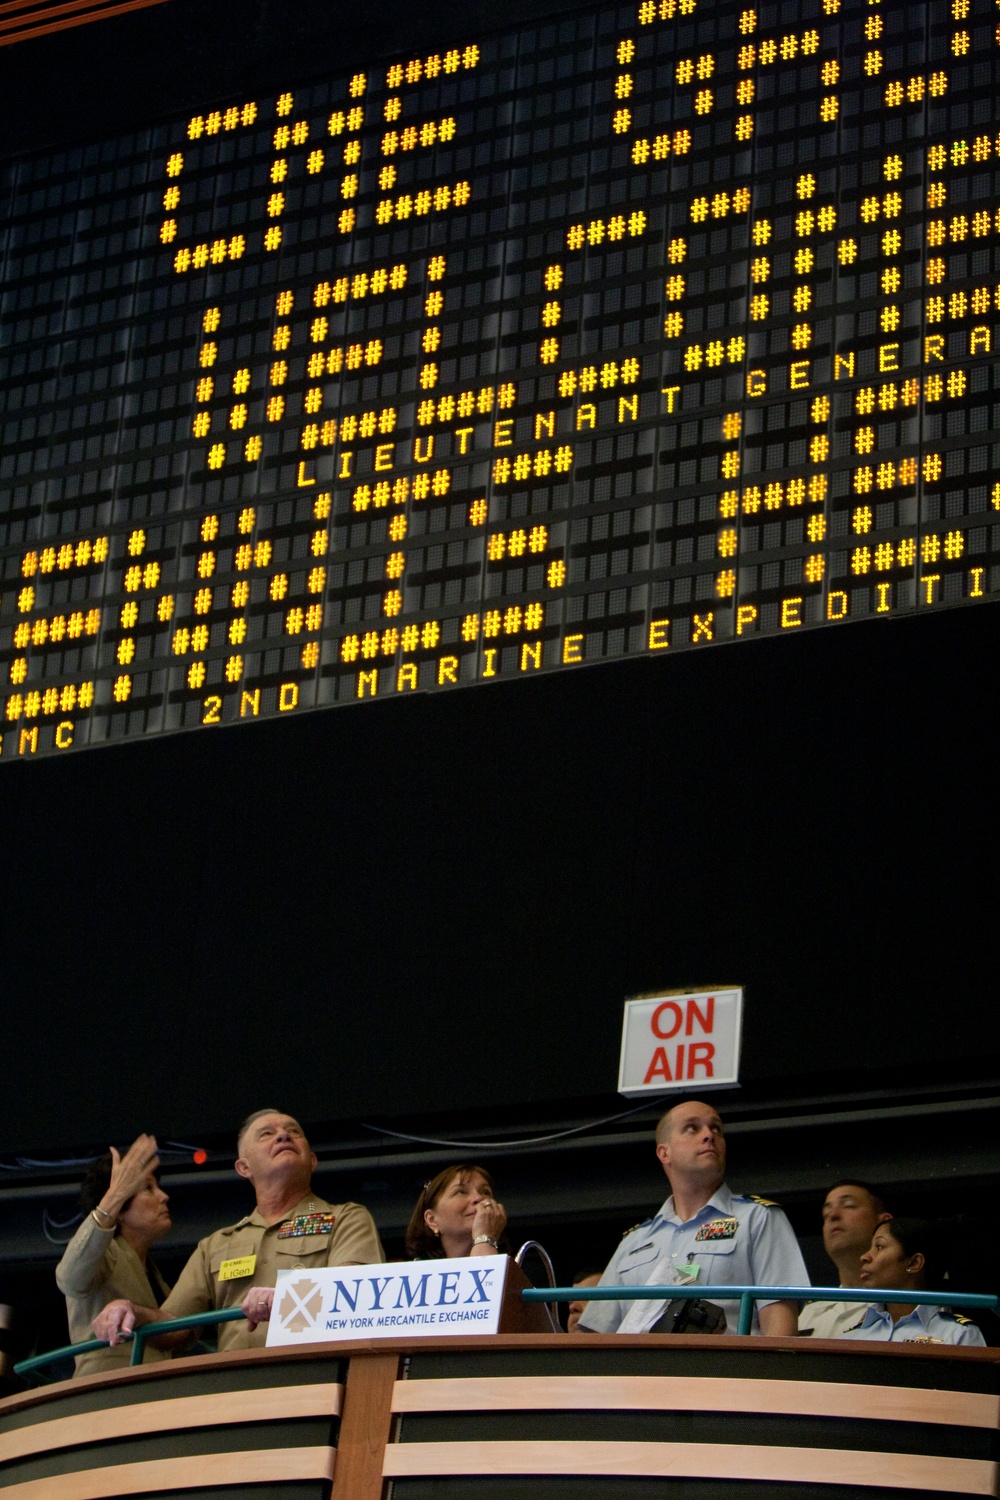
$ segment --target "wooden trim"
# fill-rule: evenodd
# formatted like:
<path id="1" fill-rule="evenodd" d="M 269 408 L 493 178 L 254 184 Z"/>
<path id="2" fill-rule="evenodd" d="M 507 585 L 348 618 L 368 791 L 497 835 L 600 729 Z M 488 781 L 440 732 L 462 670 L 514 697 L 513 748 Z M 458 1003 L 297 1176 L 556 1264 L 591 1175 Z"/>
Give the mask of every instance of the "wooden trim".
<path id="1" fill-rule="evenodd" d="M 14 1484 L 2 1490 L 4 1500 L 108 1500 L 113 1497 L 216 1485 L 332 1479 L 335 1465 L 335 1450 L 326 1446 L 196 1455 L 92 1469 Z"/>
<path id="2" fill-rule="evenodd" d="M 522 1290 L 532 1285 L 523 1271 L 512 1258 L 508 1258 L 498 1332 L 503 1335 L 514 1334 L 552 1335 L 553 1330 L 545 1305 L 538 1302 L 525 1302 L 521 1295 Z"/>
<path id="3" fill-rule="evenodd" d="M 138 1436 L 148 1433 L 222 1425 L 250 1421 L 272 1421 L 340 1416 L 343 1388 L 339 1382 L 233 1391 L 111 1406 L 96 1412 L 51 1420 L 0 1434 L 0 1463 L 72 1446 Z"/>
<path id="4" fill-rule="evenodd" d="M 381 1500 L 383 1492 L 383 1461 L 392 1425 L 392 1394 L 400 1372 L 400 1355 L 384 1349 L 350 1360 L 337 1451 L 338 1459 L 331 1500 Z"/>
<path id="5" fill-rule="evenodd" d="M 830 1449 L 691 1443 L 545 1441 L 395 1443 L 387 1447 L 384 1474 L 394 1478 L 439 1475 L 542 1475 L 641 1476 L 819 1483 L 924 1490 L 973 1495 L 995 1496 L 998 1466 L 993 1462 L 903 1454 Z"/>
<path id="6" fill-rule="evenodd" d="M 0 5 L 0 16 L 12 18 L 0 20 L 0 28 L 4 29 L 42 22 L 71 13 L 97 13 L 113 0 L 62 0 L 61 4 L 52 0 L 16 0 L 4 0 Z"/>
<path id="7" fill-rule="evenodd" d="M 872 1379 L 905 1381 L 908 1360 L 940 1365 L 938 1380 L 947 1387 L 950 1365 L 1000 1365 L 1000 1348 L 906 1344 L 860 1340 L 820 1340 L 813 1338 L 769 1338 L 765 1336 L 623 1335 L 499 1335 L 352 1341 L 336 1343 L 228 1351 L 206 1356 L 186 1356 L 152 1364 L 77 1377 L 0 1399 L 0 1424 L 8 1413 L 36 1408 L 77 1395 L 149 1381 L 174 1381 L 192 1375 L 221 1377 L 224 1370 L 257 1367 L 265 1379 L 268 1365 L 341 1361 L 353 1356 L 383 1354 L 388 1350 L 403 1356 L 442 1352 L 517 1352 L 585 1348 L 589 1351 L 636 1349 L 700 1350 L 716 1356 L 718 1367 L 724 1367 L 726 1353 L 751 1351 L 772 1355 L 828 1355 L 833 1363 L 845 1358 L 872 1363 Z M 878 1369 L 879 1360 L 890 1360 L 893 1370 Z"/>
<path id="8" fill-rule="evenodd" d="M 68 0 L 64 5 L 36 7 L 25 14 L 0 22 L 0 48 L 66 29 L 87 24 L 166 2 L 163 0 L 121 0 L 115 4 L 104 4 L 94 0 Z"/>
<path id="9" fill-rule="evenodd" d="M 401 1380 L 395 1385 L 392 1406 L 393 1413 L 532 1410 L 659 1410 L 737 1412 L 903 1421 L 995 1429 L 1000 1425 L 1000 1397 L 989 1394 L 843 1383 L 731 1378 L 664 1376 L 527 1376 Z"/>

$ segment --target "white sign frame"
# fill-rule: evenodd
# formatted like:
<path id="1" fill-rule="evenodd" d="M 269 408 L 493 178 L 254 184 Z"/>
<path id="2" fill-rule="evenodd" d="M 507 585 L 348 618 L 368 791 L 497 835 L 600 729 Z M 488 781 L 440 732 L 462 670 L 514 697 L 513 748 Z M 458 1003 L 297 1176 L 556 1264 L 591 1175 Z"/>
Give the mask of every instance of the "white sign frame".
<path id="1" fill-rule="evenodd" d="M 739 1084 L 744 987 L 730 985 L 712 988 L 667 990 L 626 999 L 624 1009 L 617 1092 L 629 1098 L 681 1093 L 692 1095 Z"/>
<path id="2" fill-rule="evenodd" d="M 361 1339 L 479 1335 L 498 1332 L 509 1262 L 505 1254 L 487 1256 L 446 1258 L 422 1261 L 279 1270 L 267 1339 L 267 1347 L 301 1345 Z"/>

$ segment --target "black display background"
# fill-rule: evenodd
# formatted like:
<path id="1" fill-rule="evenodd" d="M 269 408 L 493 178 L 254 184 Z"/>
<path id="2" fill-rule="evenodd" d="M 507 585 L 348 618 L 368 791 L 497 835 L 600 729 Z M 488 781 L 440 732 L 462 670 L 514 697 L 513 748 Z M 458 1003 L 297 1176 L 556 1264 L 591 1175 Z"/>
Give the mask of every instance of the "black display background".
<path id="1" fill-rule="evenodd" d="M 0 1149 L 23 1151 L 115 1138 L 152 1126 L 162 1134 L 221 1131 L 264 1098 L 289 1105 L 311 1122 L 519 1107 L 598 1096 L 613 1109 L 622 997 L 657 986 L 734 980 L 749 987 L 743 1077 L 749 1092 L 872 1086 L 893 1077 L 920 1086 L 987 1075 L 1000 1053 L 993 986 L 996 920 L 993 688 L 1000 616 L 989 606 L 775 641 L 434 698 L 160 741 L 9 769 L 0 783 L 5 1020 Z M 1 54 L 6 140 L 11 149 L 106 128 L 282 77 L 315 41 L 302 5 L 295 37 L 274 8 L 174 3 Z M 471 12 L 387 9 L 386 50 L 473 31 Z M 365 22 L 342 34 L 346 7 L 322 27 L 323 44 L 350 66 Z"/>
<path id="2" fill-rule="evenodd" d="M 7 1150 L 95 1140 L 152 1125 L 163 1135 L 228 1130 L 243 1111 L 273 1096 L 313 1121 L 511 1109 L 597 1095 L 613 1108 L 622 997 L 661 985 L 737 980 L 748 987 L 743 1079 L 752 1094 L 806 1088 L 872 1089 L 888 1078 L 917 1087 L 983 1076 L 996 1060 L 993 759 L 987 665 L 1000 643 L 998 612 L 980 609 L 653 663 L 628 663 L 570 677 L 270 724 L 23 766 L 3 781 L 6 1038 L 0 1145 Z"/>

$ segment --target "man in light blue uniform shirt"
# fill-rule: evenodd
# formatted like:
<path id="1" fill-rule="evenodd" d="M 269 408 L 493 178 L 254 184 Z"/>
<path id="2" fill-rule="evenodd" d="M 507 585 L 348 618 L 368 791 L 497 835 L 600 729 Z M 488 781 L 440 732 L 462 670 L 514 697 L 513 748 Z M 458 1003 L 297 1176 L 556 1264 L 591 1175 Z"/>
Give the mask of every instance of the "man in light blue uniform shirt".
<path id="1" fill-rule="evenodd" d="M 660 1120 L 656 1133 L 656 1152 L 673 1192 L 655 1216 L 627 1234 L 602 1275 L 600 1285 L 809 1285 L 809 1278 L 795 1236 L 782 1210 L 767 1200 L 733 1194 L 725 1184 L 725 1141 L 721 1119 L 713 1107 L 698 1101 L 686 1101 L 673 1107 Z M 590 1301 L 579 1323 L 580 1332 L 647 1333 L 666 1309 L 666 1301 Z M 775 1337 L 796 1334 L 796 1302 L 778 1300 L 757 1302 L 753 1330 Z M 737 1331 L 739 1302 L 711 1299 L 726 1312 L 728 1333 Z"/>
<path id="2" fill-rule="evenodd" d="M 854 1326 L 836 1336 L 840 1338 L 863 1339 L 878 1341 L 929 1343 L 985 1347 L 985 1340 L 979 1328 L 967 1317 L 928 1305 L 916 1305 L 912 1311 L 893 1322 L 886 1306 L 881 1304 L 870 1304 Z"/>

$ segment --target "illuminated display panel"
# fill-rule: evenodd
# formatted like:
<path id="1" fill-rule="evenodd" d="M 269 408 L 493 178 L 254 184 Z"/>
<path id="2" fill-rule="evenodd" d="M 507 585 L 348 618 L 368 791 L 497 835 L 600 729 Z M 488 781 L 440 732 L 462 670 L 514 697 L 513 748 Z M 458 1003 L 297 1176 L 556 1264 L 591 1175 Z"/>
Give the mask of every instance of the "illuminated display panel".
<path id="1" fill-rule="evenodd" d="M 994 338 L 1000 336 L 1000 146 L 997 12 L 982 0 L 936 0 L 924 6 L 799 0 L 750 8 L 701 0 L 637 0 L 395 61 L 265 99 L 233 101 L 132 135 L 7 165 L 2 174 L 0 708 L 4 759 L 491 680 L 994 598 L 1000 588 Z"/>

